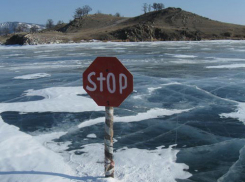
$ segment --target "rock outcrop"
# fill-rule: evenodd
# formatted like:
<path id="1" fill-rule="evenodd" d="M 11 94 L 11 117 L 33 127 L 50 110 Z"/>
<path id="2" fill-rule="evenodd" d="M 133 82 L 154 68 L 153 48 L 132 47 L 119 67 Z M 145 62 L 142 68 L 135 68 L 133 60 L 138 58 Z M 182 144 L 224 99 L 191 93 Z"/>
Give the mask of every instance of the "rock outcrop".
<path id="1" fill-rule="evenodd" d="M 16 44 L 21 45 L 30 45 L 47 44 L 55 44 L 64 43 L 69 41 L 66 36 L 60 33 L 51 32 L 45 33 L 25 34 L 18 34 L 14 35 L 8 39 L 6 40 L 5 45 L 12 45 Z"/>
<path id="2" fill-rule="evenodd" d="M 170 31 L 166 29 L 162 28 L 157 28 L 151 25 L 143 24 L 138 24 L 138 25 L 130 27 L 115 31 L 110 34 L 114 36 L 114 39 L 119 39 L 125 41 L 157 41 L 155 40 L 162 41 L 167 41 L 186 40 L 193 40 L 191 41 L 201 40 L 201 32 L 197 31 L 180 30 Z"/>
<path id="3" fill-rule="evenodd" d="M 20 45 L 24 45 L 25 39 L 26 34 L 17 34 L 15 35 L 14 35 L 8 39 L 6 40 L 5 45 L 13 45 L 17 44 Z"/>

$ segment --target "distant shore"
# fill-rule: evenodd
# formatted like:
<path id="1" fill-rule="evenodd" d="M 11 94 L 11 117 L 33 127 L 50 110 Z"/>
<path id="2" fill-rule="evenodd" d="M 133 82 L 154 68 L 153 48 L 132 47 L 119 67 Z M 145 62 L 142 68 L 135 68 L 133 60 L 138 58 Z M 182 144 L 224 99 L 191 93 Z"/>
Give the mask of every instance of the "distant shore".
<path id="1" fill-rule="evenodd" d="M 212 40 L 245 40 L 245 26 L 221 22 L 212 20 L 190 12 L 188 12 L 179 8 L 167 8 L 157 11 L 149 12 L 139 16 L 130 18 L 120 17 L 104 14 L 98 14 L 88 15 L 80 18 L 76 18 L 68 23 L 63 23 L 52 28 L 46 29 L 36 33 L 23 33 L 11 35 L 7 37 L 0 37 L 0 41 L 2 44 L 11 45 L 17 44 L 22 45 L 55 44 L 66 43 L 72 43 L 89 42 L 92 40 L 123 42 L 134 42 L 157 41 L 189 41 Z"/>
<path id="2" fill-rule="evenodd" d="M 3 38 L 0 39 L 0 45 L 34 45 L 53 44 L 66 44 L 79 43 L 98 42 L 150 42 L 163 41 L 161 40 L 155 40 L 157 39 L 151 40 L 140 41 L 124 40 L 102 40 L 92 39 L 76 41 L 70 40 L 66 38 L 64 40 L 64 36 L 51 36 L 49 33 L 47 36 L 44 34 L 17 34 Z M 189 39 L 185 39 L 177 40 L 179 39 L 169 40 L 167 41 L 198 41 L 225 40 L 245 40 L 245 38 L 221 38 L 217 39 L 209 38 L 211 39 L 206 38 L 204 39 L 193 40 Z"/>

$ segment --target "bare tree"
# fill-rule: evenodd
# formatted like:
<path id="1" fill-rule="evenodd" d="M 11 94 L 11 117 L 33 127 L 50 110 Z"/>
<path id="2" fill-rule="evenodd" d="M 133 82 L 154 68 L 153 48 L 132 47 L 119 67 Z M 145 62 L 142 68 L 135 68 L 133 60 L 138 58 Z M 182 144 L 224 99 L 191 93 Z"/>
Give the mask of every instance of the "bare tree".
<path id="1" fill-rule="evenodd" d="M 156 11 L 164 9 L 165 7 L 163 3 L 153 3 L 152 8 Z"/>
<path id="2" fill-rule="evenodd" d="M 121 17 L 120 13 L 117 12 L 114 16 L 117 17 Z"/>
<path id="3" fill-rule="evenodd" d="M 6 36 L 10 33 L 10 29 L 7 27 L 6 27 L 2 29 L 2 34 Z"/>
<path id="4" fill-rule="evenodd" d="M 28 26 L 25 24 L 20 24 L 16 27 L 15 32 L 27 32 L 28 30 Z"/>
<path id="5" fill-rule="evenodd" d="M 76 18 L 82 18 L 83 16 L 87 16 L 90 11 L 92 11 L 92 8 L 90 6 L 86 5 L 81 8 L 80 7 L 76 9 L 73 17 Z"/>
<path id="6" fill-rule="evenodd" d="M 23 30 L 21 26 L 22 25 L 18 25 L 16 28 L 15 32 L 23 32 Z"/>
<path id="7" fill-rule="evenodd" d="M 155 10 L 153 11 L 157 11 L 157 3 L 153 3 L 152 8 Z"/>
<path id="8" fill-rule="evenodd" d="M 15 34 L 16 32 L 16 30 L 18 26 L 18 24 L 13 24 L 12 29 Z"/>
<path id="9" fill-rule="evenodd" d="M 143 11 L 145 15 L 147 13 L 148 5 L 149 4 L 145 3 L 143 5 Z"/>
<path id="10" fill-rule="evenodd" d="M 165 8 L 164 4 L 162 3 L 158 3 L 157 6 L 158 10 L 161 10 Z"/>
<path id="11" fill-rule="evenodd" d="M 79 7 L 79 8 L 76 9 L 74 14 L 74 18 L 80 18 L 84 16 L 84 10 L 83 9 Z"/>
<path id="12" fill-rule="evenodd" d="M 46 28 L 48 29 L 52 29 L 54 27 L 54 23 L 52 19 L 48 19 L 46 23 Z"/>
<path id="13" fill-rule="evenodd" d="M 35 25 L 31 27 L 30 30 L 31 33 L 35 33 L 38 32 L 38 28 L 39 29 L 37 25 Z"/>
<path id="14" fill-rule="evenodd" d="M 84 16 L 88 15 L 89 12 L 93 10 L 92 9 L 90 6 L 86 5 L 84 6 L 82 7 L 84 8 L 82 8 L 84 12 Z"/>
<path id="15" fill-rule="evenodd" d="M 148 12 L 151 12 L 151 9 L 152 7 L 150 3 L 148 6 Z"/>
<path id="16" fill-rule="evenodd" d="M 28 32 L 28 26 L 25 24 L 21 24 L 20 27 L 21 25 L 22 32 Z"/>
<path id="17" fill-rule="evenodd" d="M 57 23 L 57 25 L 60 25 L 64 23 L 62 20 L 59 20 Z"/>

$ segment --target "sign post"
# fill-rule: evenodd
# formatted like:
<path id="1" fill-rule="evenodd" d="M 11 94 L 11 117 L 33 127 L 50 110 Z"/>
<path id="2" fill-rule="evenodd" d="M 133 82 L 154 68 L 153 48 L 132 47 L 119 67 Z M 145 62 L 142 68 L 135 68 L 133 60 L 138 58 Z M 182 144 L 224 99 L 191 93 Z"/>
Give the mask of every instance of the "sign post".
<path id="1" fill-rule="evenodd" d="M 105 136 L 104 140 L 105 150 L 105 177 L 113 177 L 114 179 L 114 169 L 113 152 L 113 115 L 114 109 L 115 108 L 106 106 L 106 110 L 105 119 L 106 117 L 105 124 Z"/>
<path id="2" fill-rule="evenodd" d="M 88 68 L 84 71 L 83 76 L 83 87 L 86 92 L 91 96 L 98 106 L 105 106 L 105 136 L 104 140 L 105 148 L 105 158 L 104 162 L 105 166 L 105 177 L 114 177 L 114 172 L 113 149 L 113 117 L 114 107 L 118 107 L 128 96 L 133 90 L 133 78 L 132 74 L 128 71 L 116 57 L 97 57 Z"/>

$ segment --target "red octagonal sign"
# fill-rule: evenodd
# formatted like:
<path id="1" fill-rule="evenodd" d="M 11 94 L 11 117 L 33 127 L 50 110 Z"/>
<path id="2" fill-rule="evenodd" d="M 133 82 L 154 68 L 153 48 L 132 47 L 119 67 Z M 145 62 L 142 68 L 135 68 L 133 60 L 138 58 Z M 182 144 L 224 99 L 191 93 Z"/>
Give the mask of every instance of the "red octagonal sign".
<path id="1" fill-rule="evenodd" d="M 123 65 L 116 57 L 97 57 L 89 67 L 84 71 L 83 76 L 83 87 L 86 91 L 93 99 L 99 106 L 103 106 L 118 107 L 127 97 L 133 90 L 133 76 Z"/>

